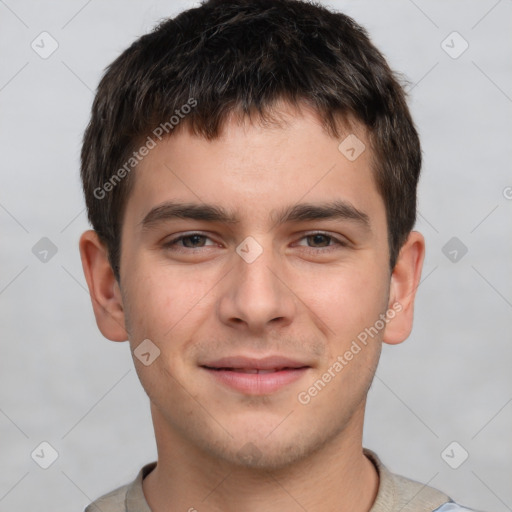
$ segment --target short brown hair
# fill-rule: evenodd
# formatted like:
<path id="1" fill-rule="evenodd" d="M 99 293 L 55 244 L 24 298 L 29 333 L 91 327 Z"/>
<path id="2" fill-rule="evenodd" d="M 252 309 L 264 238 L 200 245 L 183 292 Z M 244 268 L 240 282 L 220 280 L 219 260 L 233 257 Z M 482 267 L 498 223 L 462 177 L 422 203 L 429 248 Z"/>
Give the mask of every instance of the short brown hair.
<path id="1" fill-rule="evenodd" d="M 404 90 L 383 56 L 371 42 L 366 31 L 346 15 L 331 11 L 319 4 L 298 0 L 209 0 L 159 24 L 152 32 L 139 38 L 108 67 L 97 89 L 90 121 L 85 132 L 81 154 L 81 175 L 89 220 L 108 250 L 110 264 L 118 282 L 120 277 L 121 228 L 126 204 L 133 180 L 126 165 L 136 148 L 153 133 L 157 126 L 166 126 L 166 137 L 186 126 L 193 133 L 211 140 L 219 136 L 223 125 L 232 112 L 247 116 L 257 113 L 262 120 L 271 117 L 272 107 L 283 99 L 298 107 L 302 102 L 315 110 L 330 135 L 338 137 L 337 121 L 351 117 L 362 123 L 367 129 L 374 159 L 373 170 L 378 190 L 385 201 L 391 270 L 395 264 L 400 249 L 414 225 L 416 217 L 416 191 L 421 165 L 420 142 L 406 103 Z M 175 125 L 170 121 L 192 100 L 197 103 Z"/>

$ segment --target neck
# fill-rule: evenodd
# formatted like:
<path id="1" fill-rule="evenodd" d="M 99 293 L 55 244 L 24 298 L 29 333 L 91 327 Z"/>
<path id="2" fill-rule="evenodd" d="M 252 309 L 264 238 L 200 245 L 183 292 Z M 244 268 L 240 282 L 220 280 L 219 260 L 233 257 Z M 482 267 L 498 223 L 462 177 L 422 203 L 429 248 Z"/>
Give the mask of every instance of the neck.
<path id="1" fill-rule="evenodd" d="M 369 512 L 376 498 L 379 482 L 378 474 L 372 462 L 362 453 L 362 424 L 364 408 L 360 415 L 335 438 L 305 458 L 284 468 L 269 470 L 240 467 L 210 456 L 190 445 L 180 436 L 155 426 L 158 452 L 158 465 L 143 481 L 144 494 L 153 512 L 195 511 L 200 512 L 231 512 L 242 510 L 249 512 L 261 511 L 272 512 L 293 510 L 351 512 Z"/>

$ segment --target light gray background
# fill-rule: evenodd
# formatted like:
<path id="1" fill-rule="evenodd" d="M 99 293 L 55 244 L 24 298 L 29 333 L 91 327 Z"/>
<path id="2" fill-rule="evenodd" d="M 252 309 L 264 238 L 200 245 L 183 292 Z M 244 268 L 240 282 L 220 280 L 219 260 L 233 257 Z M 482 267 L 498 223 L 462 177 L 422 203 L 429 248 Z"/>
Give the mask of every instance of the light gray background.
<path id="1" fill-rule="evenodd" d="M 79 150 L 95 89 L 104 68 L 137 37 L 148 31 L 160 18 L 176 14 L 194 2 L 97 0 L 39 1 L 0 0 L 0 120 L 2 185 L 0 192 L 1 251 L 0 256 L 0 314 L 2 331 L 0 365 L 0 510 L 80 511 L 97 496 L 132 479 L 143 464 L 155 459 L 156 453 L 147 397 L 138 383 L 127 344 L 108 342 L 97 330 L 79 258 L 78 238 L 87 225 L 79 179 Z M 375 450 L 391 470 L 444 490 L 463 504 L 489 511 L 512 511 L 512 374 L 510 370 L 512 351 L 512 235 L 511 113 L 512 7 L 511 0 L 452 1 L 332 1 L 328 4 L 346 12 L 366 27 L 393 67 L 408 76 L 411 109 L 421 135 L 425 160 L 419 191 L 419 228 L 427 239 L 427 254 L 417 300 L 415 327 L 409 340 L 398 346 L 386 346 L 369 397 L 364 445 Z M 469 457 L 456 471 L 446 464 L 440 453 L 454 440 L 469 452 Z M 59 458 L 45 471 L 29 455 L 44 440 L 58 450 Z M 48 59 L 42 59 L 30 46 L 42 31 L 48 31 L 60 46 Z M 452 59 L 440 45 L 455 30 L 470 44 L 460 58 Z M 31 251 L 40 238 L 47 237 L 59 248 L 57 254 L 44 264 Z M 455 235 L 469 250 L 455 263 L 442 254 L 442 247 Z"/>

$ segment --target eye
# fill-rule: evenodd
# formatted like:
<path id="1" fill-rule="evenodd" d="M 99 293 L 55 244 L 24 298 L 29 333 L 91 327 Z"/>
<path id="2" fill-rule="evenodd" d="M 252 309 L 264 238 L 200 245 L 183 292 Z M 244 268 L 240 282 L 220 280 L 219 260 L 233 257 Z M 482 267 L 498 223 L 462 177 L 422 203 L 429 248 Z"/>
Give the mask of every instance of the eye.
<path id="1" fill-rule="evenodd" d="M 205 247 L 205 240 L 212 240 L 208 237 L 200 233 L 188 233 L 190 234 L 181 235 L 163 244 L 163 247 L 173 250 L 182 250 L 200 248 Z M 214 243 L 209 245 L 215 245 Z"/>
<path id="2" fill-rule="evenodd" d="M 178 236 L 162 245 L 167 250 L 182 252 L 190 252 L 190 249 L 199 249 L 218 245 L 208 236 L 198 232 L 194 232 Z M 315 252 L 327 252 L 348 246 L 346 242 L 327 233 L 321 232 L 313 232 L 303 236 L 300 240 L 306 240 L 307 245 L 297 244 L 303 247 L 308 251 Z M 213 243 L 209 244 L 205 243 L 209 240 Z"/>
<path id="3" fill-rule="evenodd" d="M 312 247 L 308 245 L 307 248 L 314 251 L 319 251 L 326 252 L 330 250 L 337 249 L 340 247 L 346 247 L 347 243 L 342 240 L 335 237 L 327 233 L 321 232 L 313 232 L 305 235 L 301 240 L 306 240 L 307 242 L 318 246 Z M 325 248 L 328 250 L 323 250 Z"/>

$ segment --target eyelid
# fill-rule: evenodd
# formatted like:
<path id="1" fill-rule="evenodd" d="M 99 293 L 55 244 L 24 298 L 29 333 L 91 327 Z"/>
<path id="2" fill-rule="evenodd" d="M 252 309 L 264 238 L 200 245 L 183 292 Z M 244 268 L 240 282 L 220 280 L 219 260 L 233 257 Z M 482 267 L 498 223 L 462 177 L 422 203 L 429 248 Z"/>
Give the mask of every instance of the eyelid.
<path id="1" fill-rule="evenodd" d="M 336 245 L 340 246 L 345 247 L 349 245 L 349 241 L 344 237 L 337 234 L 333 234 L 326 231 L 315 230 L 303 233 L 300 239 L 301 240 L 310 236 L 318 235 L 322 235 L 329 238 L 335 242 L 334 244 L 328 246 L 315 248 L 316 247 L 309 247 L 305 246 L 306 248 L 314 251 L 316 250 L 320 250 L 324 249 L 324 251 L 330 249 L 334 249 Z"/>
<path id="2" fill-rule="evenodd" d="M 337 233 L 333 233 L 328 231 L 318 230 L 314 230 L 310 231 L 307 231 L 302 234 L 302 237 L 310 236 L 315 235 L 324 235 L 331 238 L 336 239 L 341 242 L 346 241 L 347 241 L 347 239 L 341 235 Z"/>
<path id="3" fill-rule="evenodd" d="M 163 244 L 164 247 L 169 247 L 185 238 L 191 237 L 195 235 L 198 235 L 206 238 L 212 241 L 214 241 L 211 236 L 206 233 L 199 231 L 189 231 L 191 232 L 186 232 L 176 236 L 165 242 Z M 182 249 L 186 249 L 188 248 L 182 247 Z M 202 247 L 198 247 L 199 250 Z M 214 244 L 210 245 L 211 246 Z"/>
<path id="4" fill-rule="evenodd" d="M 335 242 L 327 246 L 319 247 L 300 246 L 310 251 L 319 252 L 326 252 L 337 248 L 337 246 L 342 247 L 348 246 L 350 242 L 345 238 L 338 235 L 331 234 L 330 232 L 315 230 L 302 232 L 299 241 L 301 241 L 309 236 L 322 235 Z M 214 242 L 214 240 L 206 233 L 199 231 L 189 231 L 181 234 L 162 244 L 164 248 L 172 249 L 178 251 L 188 251 L 196 249 L 202 249 L 206 247 L 211 247 L 215 245 L 215 243 L 213 244 L 195 248 L 182 247 L 177 244 L 183 239 L 197 235 L 204 237 Z"/>

